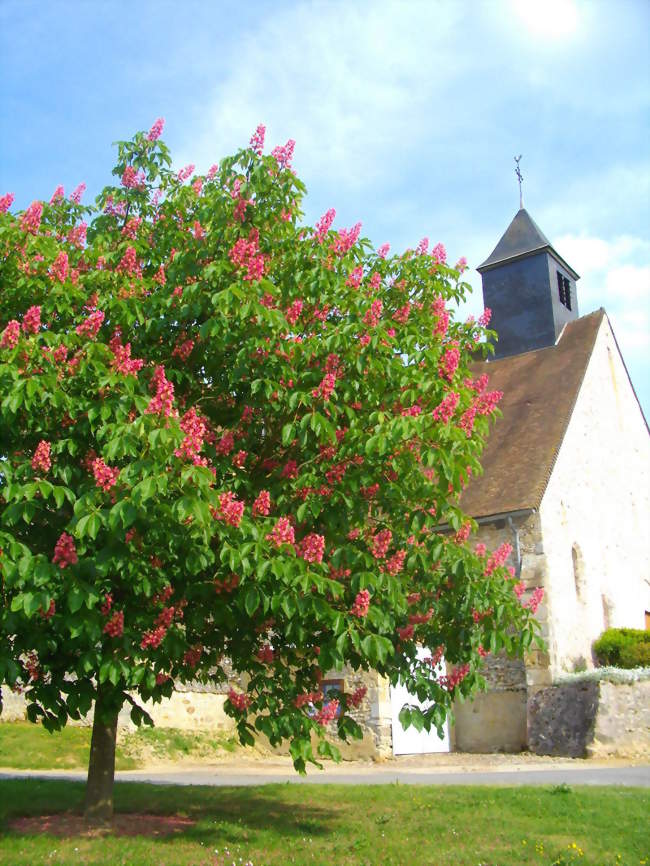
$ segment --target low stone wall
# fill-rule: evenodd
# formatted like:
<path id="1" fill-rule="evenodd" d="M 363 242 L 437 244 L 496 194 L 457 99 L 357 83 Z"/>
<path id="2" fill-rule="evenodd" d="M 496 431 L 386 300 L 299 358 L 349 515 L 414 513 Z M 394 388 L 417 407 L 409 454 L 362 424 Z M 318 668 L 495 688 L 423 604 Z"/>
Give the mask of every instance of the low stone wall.
<path id="1" fill-rule="evenodd" d="M 528 700 L 528 744 L 530 751 L 536 754 L 575 757 L 622 755 L 650 755 L 650 679 L 622 685 L 604 681 L 582 680 L 571 683 L 566 683 L 539 690 Z"/>

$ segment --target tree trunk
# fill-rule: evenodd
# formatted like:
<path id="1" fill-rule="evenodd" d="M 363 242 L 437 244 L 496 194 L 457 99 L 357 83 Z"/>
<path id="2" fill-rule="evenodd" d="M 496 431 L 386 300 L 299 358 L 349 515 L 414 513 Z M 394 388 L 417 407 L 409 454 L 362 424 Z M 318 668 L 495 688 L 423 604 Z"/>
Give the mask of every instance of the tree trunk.
<path id="1" fill-rule="evenodd" d="M 105 826 L 111 823 L 113 815 L 113 796 L 117 723 L 117 712 L 111 704 L 106 687 L 99 685 L 94 713 L 84 812 L 86 822 L 95 826 Z"/>

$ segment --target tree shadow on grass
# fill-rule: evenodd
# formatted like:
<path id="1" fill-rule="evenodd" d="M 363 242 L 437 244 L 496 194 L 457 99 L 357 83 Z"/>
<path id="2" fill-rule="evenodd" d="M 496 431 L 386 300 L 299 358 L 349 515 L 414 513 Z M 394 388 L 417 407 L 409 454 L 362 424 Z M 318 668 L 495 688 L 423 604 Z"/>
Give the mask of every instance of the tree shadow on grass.
<path id="1" fill-rule="evenodd" d="M 266 785 L 262 787 L 161 786 L 121 782 L 115 784 L 115 812 L 119 815 L 126 813 L 175 816 L 190 819 L 193 823 L 185 825 L 171 836 L 156 836 L 156 843 L 179 839 L 209 845 L 217 840 L 221 843 L 254 843 L 259 836 L 268 831 L 289 841 L 307 836 L 318 838 L 334 832 L 340 815 L 335 803 L 330 806 L 310 803 L 302 791 L 297 803 L 278 798 L 278 790 L 286 789 L 285 785 Z M 3 835 L 33 835 L 7 828 L 7 822 L 19 816 L 52 815 L 59 813 L 81 814 L 85 789 L 84 783 L 36 780 L 0 781 L 0 818 Z M 143 822 L 142 837 L 151 836 Z"/>

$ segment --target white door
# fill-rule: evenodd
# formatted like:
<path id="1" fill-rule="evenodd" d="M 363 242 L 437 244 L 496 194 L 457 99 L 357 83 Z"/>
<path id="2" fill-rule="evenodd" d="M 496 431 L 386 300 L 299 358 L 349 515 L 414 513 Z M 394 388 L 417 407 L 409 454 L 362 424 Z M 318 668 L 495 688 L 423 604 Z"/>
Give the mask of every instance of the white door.
<path id="1" fill-rule="evenodd" d="M 416 730 L 412 725 L 405 731 L 399 719 L 399 712 L 405 704 L 416 705 L 422 709 L 426 709 L 432 702 L 422 702 L 415 696 L 410 694 L 401 682 L 396 686 L 391 688 L 392 731 L 393 755 L 418 754 L 424 754 L 450 751 L 449 739 L 448 722 L 445 722 L 443 739 L 439 737 L 434 727 L 430 732 Z M 418 658 L 423 659 L 431 656 L 430 651 L 425 648 L 418 648 Z M 444 659 L 437 668 L 440 674 L 444 673 Z"/>

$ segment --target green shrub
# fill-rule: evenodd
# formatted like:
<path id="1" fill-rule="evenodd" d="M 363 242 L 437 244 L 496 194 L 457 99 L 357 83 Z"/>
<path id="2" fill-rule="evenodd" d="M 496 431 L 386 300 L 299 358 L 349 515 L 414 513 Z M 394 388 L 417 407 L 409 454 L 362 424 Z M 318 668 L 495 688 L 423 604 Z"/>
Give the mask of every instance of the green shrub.
<path id="1" fill-rule="evenodd" d="M 594 655 L 599 665 L 609 665 L 622 668 L 632 668 L 650 666 L 650 631 L 626 628 L 613 628 L 605 631 L 595 642 L 593 646 Z"/>

